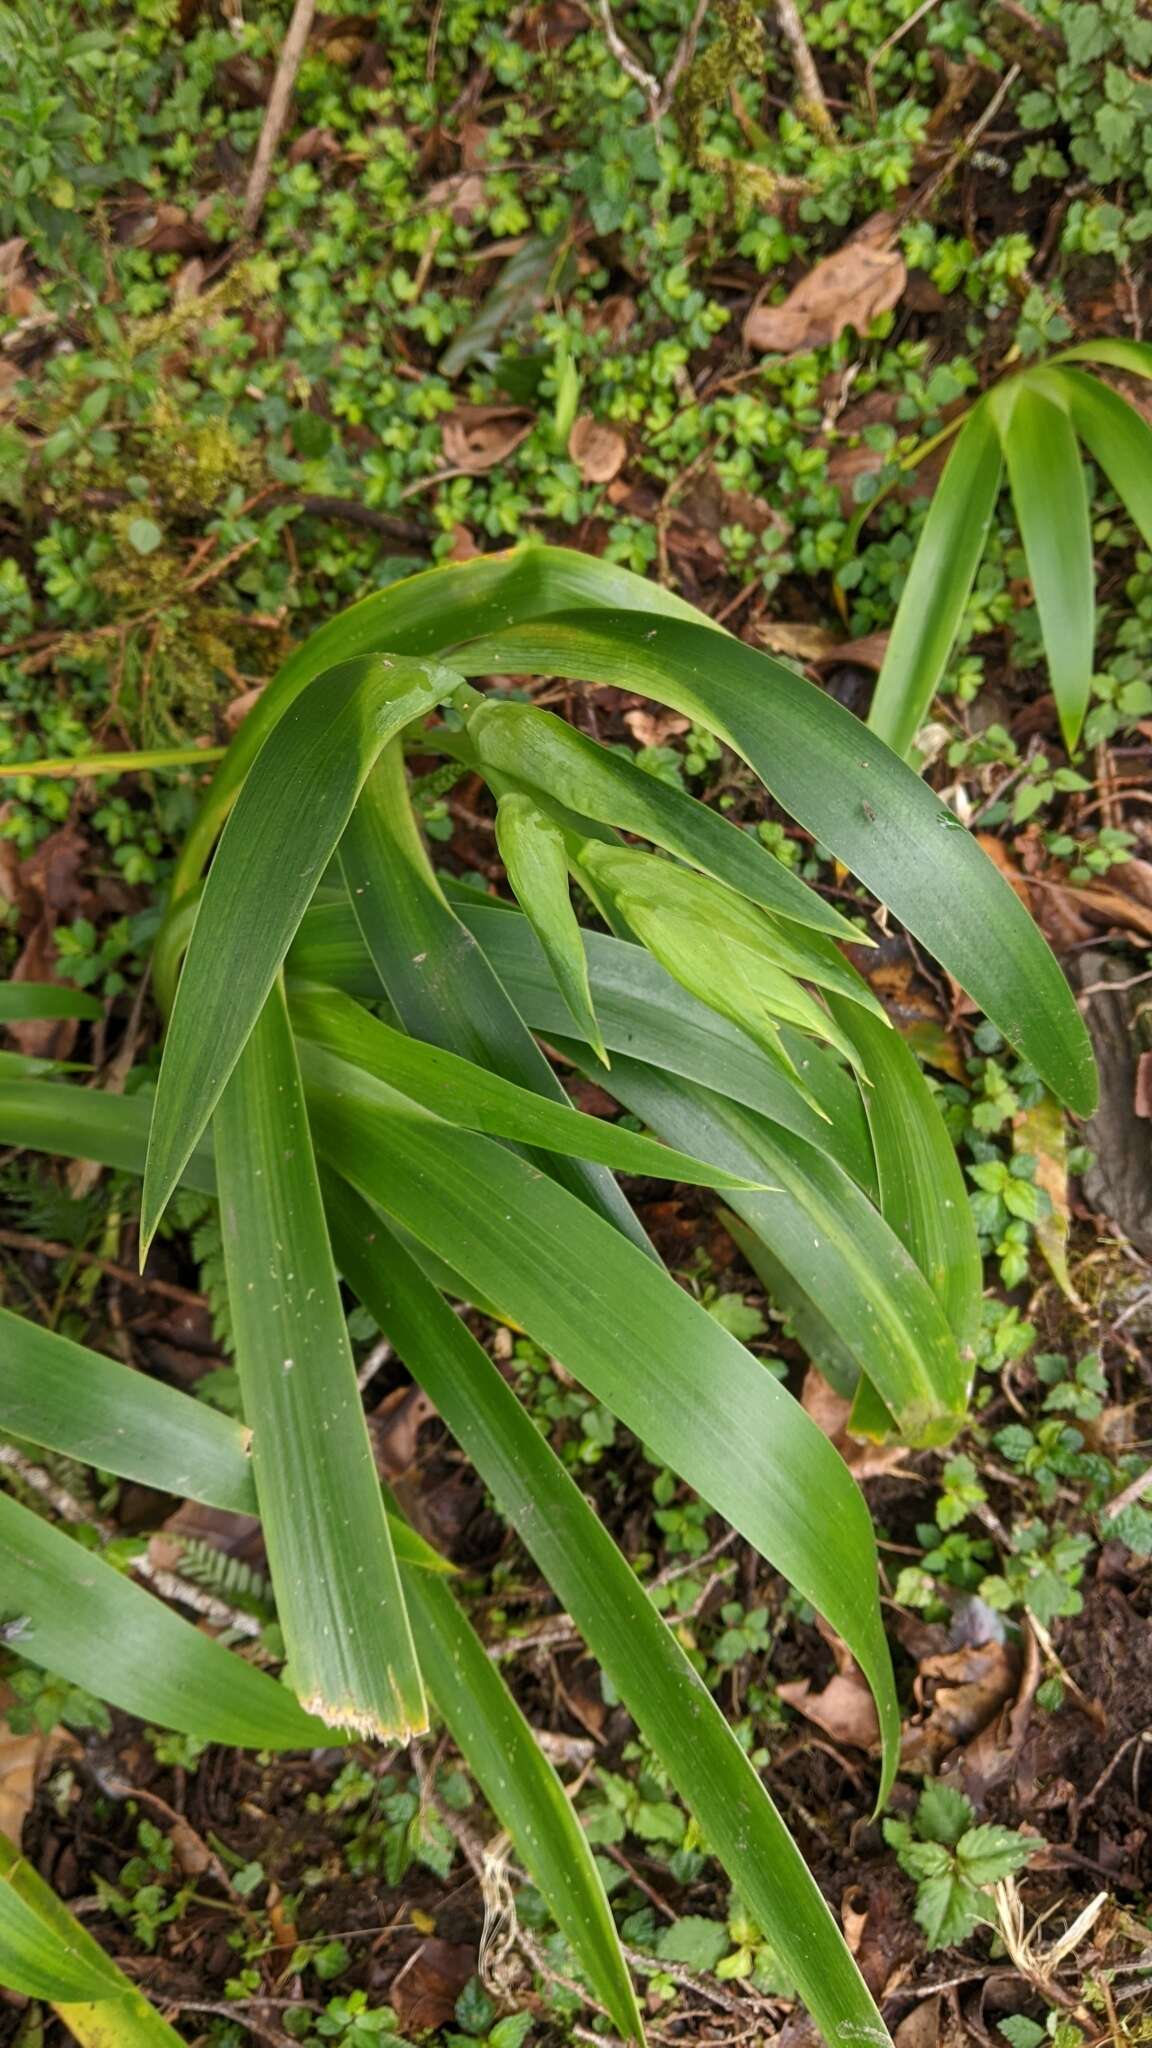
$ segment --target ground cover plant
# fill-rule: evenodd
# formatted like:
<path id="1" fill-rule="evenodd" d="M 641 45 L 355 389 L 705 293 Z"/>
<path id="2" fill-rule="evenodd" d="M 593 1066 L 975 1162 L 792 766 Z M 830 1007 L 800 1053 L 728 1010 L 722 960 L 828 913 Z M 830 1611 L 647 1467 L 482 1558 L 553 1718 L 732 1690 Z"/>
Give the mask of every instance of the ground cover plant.
<path id="1" fill-rule="evenodd" d="M 170 2038 L 520 2043 L 572 2033 L 808 2040 L 802 2002 L 899 2040 L 1132 2041 L 1145 2025 L 1146 1423 L 1143 1100 L 1148 606 L 1142 485 L 1145 23 L 1110 5 L 690 9 L 267 12 L 63 7 L 6 16 L 0 424 L 4 716 L 0 734 L 2 1285 L 0 1807 L 9 1970 L 0 2034 L 158 2030 Z M 976 506 L 943 460 L 1021 399 L 1069 411 L 1060 491 L 1017 487 Z M 754 1465 L 745 1401 L 838 1486 L 850 1545 L 788 1526 L 789 1489 Z M 295 1161 L 278 1219 L 245 1182 L 252 1131 Z M 1029 916 L 1062 962 L 1101 1057 L 1102 1105 L 1085 1130 L 1060 1118 L 1089 1108 L 1086 1039 Z M 621 1364 L 649 1299 L 662 1342 L 644 1401 Z M 921 767 L 865 787 L 869 717 Z M 532 1205 L 553 1221 L 546 1274 L 500 1227 Z M 416 933 L 354 894 L 357 858 L 422 920 Z M 312 1458 L 245 1451 L 254 1404 Z M 367 1548 L 389 1606 L 348 1637 Z M 713 1440 L 701 1430 L 703 1372 L 739 1395 Z M 576 1353 L 591 1273 L 601 1330 L 630 1336 Z M 145 1143 L 158 1101 L 144 1225 L 164 1214 L 137 1275 Z M 764 1855 L 723 1834 L 741 1787 Z M 421 592 L 416 642 L 373 637 Z M 949 517 L 964 542 L 920 604 Z M 78 1586 L 111 1617 L 102 1644 L 76 1614 Z M 406 1174 L 365 1182 L 385 1138 Z M 331 1371 L 322 1396 L 301 1371 L 319 1345 Z M 688 1749 L 672 1701 L 711 1733 Z M 298 1699 L 349 1724 L 304 1724 Z"/>

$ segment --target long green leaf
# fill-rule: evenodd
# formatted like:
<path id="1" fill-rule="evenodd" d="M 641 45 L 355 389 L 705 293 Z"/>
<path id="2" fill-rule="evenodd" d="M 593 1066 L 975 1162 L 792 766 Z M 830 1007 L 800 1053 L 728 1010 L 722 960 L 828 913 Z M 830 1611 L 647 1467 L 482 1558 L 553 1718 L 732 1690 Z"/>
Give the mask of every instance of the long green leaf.
<path id="1" fill-rule="evenodd" d="M 887 1742 L 894 1745 L 898 1716 L 876 1598 L 873 1537 L 866 1507 L 835 1452 L 788 1393 L 714 1319 L 626 1240 L 525 1161 L 496 1143 L 449 1126 L 363 1073 L 305 1044 L 302 1065 L 314 1131 L 323 1156 L 391 1216 L 487 1289 L 510 1319 L 525 1329 L 752 1541 L 831 1621 L 852 1647 L 876 1694 Z"/>
<path id="2" fill-rule="evenodd" d="M 531 705 L 485 702 L 469 719 L 467 731 L 483 769 L 492 769 L 555 799 L 566 809 L 646 839 L 727 884 L 769 912 L 850 942 L 861 943 L 861 935 L 845 918 L 752 837 L 705 804 L 644 771 L 624 755 L 605 748 L 550 713 Z"/>
<path id="3" fill-rule="evenodd" d="M 1088 342 L 1079 344 L 1061 351 L 1046 361 L 1044 369 L 1069 362 L 1087 361 L 1112 367 L 1146 379 L 1152 379 L 1152 344 L 1115 337 L 1100 337 Z"/>
<path id="4" fill-rule="evenodd" d="M 1152 549 L 1152 427 L 1139 412 L 1103 381 L 1074 369 L 1063 369 L 1057 373 L 1074 428 L 1124 504 L 1146 545 Z"/>
<path id="5" fill-rule="evenodd" d="M 386 750 L 369 778 L 341 844 L 340 859 L 352 905 L 382 985 L 407 1031 L 556 1102 L 566 1101 L 559 1083 L 495 973 L 446 899 L 432 871 L 409 798 L 399 746 Z M 601 1166 L 542 1153 L 538 1159 L 544 1170 L 645 1248 L 648 1241 L 610 1174 Z"/>
<path id="6" fill-rule="evenodd" d="M 613 1064 L 612 1090 L 653 1128 L 679 1144 L 701 1145 L 736 1171 L 768 1179 L 780 1193 L 733 1193 L 730 1205 L 757 1233 L 811 1299 L 887 1404 L 902 1433 L 913 1443 L 947 1442 L 962 1421 L 969 1371 L 927 1281 L 894 1232 L 835 1163 L 801 1139 L 736 1104 L 634 1061 L 620 1060 Z"/>
<path id="7" fill-rule="evenodd" d="M 644 693 L 700 721 L 745 758 L 789 813 L 853 871 L 932 952 L 1037 1069 L 1055 1094 L 1080 1114 L 1090 1114 L 1096 1099 L 1096 1076 L 1089 1037 L 1057 962 L 1013 890 L 957 819 L 911 770 L 835 701 L 784 665 L 701 626 L 625 613 L 582 612 L 512 629 L 453 653 L 454 665 L 470 673 L 543 673 L 609 684 Z"/>
<path id="8" fill-rule="evenodd" d="M 1046 658 L 1065 743 L 1070 751 L 1077 745 L 1090 695 L 1095 633 L 1095 583 L 1090 512 L 1084 468 L 1069 412 L 1025 378 L 1001 389 L 1003 413 L 1001 433 L 1012 496 L 1040 623 Z"/>
<path id="9" fill-rule="evenodd" d="M 496 823 L 497 842 L 509 884 L 548 958 L 578 1035 L 589 1042 L 602 1066 L 609 1063 L 590 994 L 587 960 L 581 931 L 570 896 L 566 842 L 562 829 L 542 810 L 534 797 L 516 789 L 500 795 Z"/>
<path id="10" fill-rule="evenodd" d="M 254 1472 L 276 1600 L 295 1688 L 305 1708 L 330 1724 L 385 1738 L 404 1738 L 427 1727 L 426 1706 L 330 1250 L 291 1032 L 281 990 L 274 987 L 221 1098 L 214 1125 L 225 1260 L 243 1407 L 251 1427 Z"/>
<path id="11" fill-rule="evenodd" d="M 958 434 L 935 492 L 913 557 L 894 620 L 868 717 L 868 728 L 898 754 L 907 755 L 937 691 L 956 637 L 987 541 L 1001 481 L 1003 467 L 999 438 L 987 405 L 978 402 Z"/>
<path id="12" fill-rule="evenodd" d="M 246 1748 L 282 1750 L 335 1745 L 341 1738 L 303 1710 L 286 1687 L 201 1633 L 94 1553 L 0 1492 L 0 1576 L 5 1606 L 29 1621 L 18 1643 L 22 1657 L 144 1719 L 208 1740 Z"/>
<path id="13" fill-rule="evenodd" d="M 643 2041 L 643 2025 L 607 1899 L 587 1839 L 553 1767 L 543 1755 L 529 1725 L 446 1584 L 426 1574 L 410 1586 L 409 1599 L 416 1642 L 429 1687 L 455 1741 L 493 1809 L 513 1839 L 533 1879 L 574 1948 L 599 1999 L 624 2039 Z"/>
<path id="14" fill-rule="evenodd" d="M 89 993 L 53 984 L 44 984 L 9 980 L 0 984 L 0 1024 L 15 1021 L 61 1018 L 99 1021 L 104 1015 L 104 1005 Z"/>
<path id="15" fill-rule="evenodd" d="M 380 655 L 347 662 L 304 691 L 276 727 L 254 765 L 231 817 L 200 900 L 163 1055 L 142 1205 L 141 1244 L 146 1250 L 185 1161 L 213 1111 L 258 1015 L 309 900 L 335 850 L 373 761 L 391 736 L 458 687 L 455 673 L 438 665 Z"/>
<path id="16" fill-rule="evenodd" d="M 335 990 L 301 989 L 292 995 L 290 1011 L 297 1033 L 429 1108 L 448 1121 L 485 1134 L 597 1160 L 621 1172 L 665 1178 L 708 1187 L 731 1188 L 747 1185 L 738 1177 L 620 1126 L 544 1099 L 447 1052 L 396 1031 L 369 1015 L 357 1002 Z"/>
<path id="17" fill-rule="evenodd" d="M 25 1996 L 58 2003 L 140 1996 L 98 1945 L 65 1910 L 10 1839 L 0 1833 L 0 1984 Z"/>
<path id="18" fill-rule="evenodd" d="M 842 2041 L 841 2021 L 856 2027 L 855 2039 L 883 2042 L 887 2037 L 816 1886 L 725 1719 L 597 1518 L 497 1370 L 383 1223 L 348 1187 L 331 1179 L 324 1194 L 340 1268 L 406 1359 L 547 1575 L 670 1773 L 801 1988 L 830 2043 Z M 103 1101 L 89 1092 L 28 1086 L 21 1118 L 0 1098 L 0 1135 L 18 1120 L 20 1142 L 56 1147 L 62 1110 L 44 1097 L 71 1098 L 75 1135 L 92 1154 L 131 1172 L 143 1170 L 144 1135 L 131 1098 L 106 1098 L 112 1116 L 92 1112 Z M 419 1586 L 405 1580 L 415 1609 Z"/>
<path id="19" fill-rule="evenodd" d="M 324 1191 L 339 1261 L 351 1285 L 388 1335 L 491 1490 L 498 1507 L 538 1564 L 685 1800 L 790 1974 L 830 2044 L 887 2041 L 886 2032 L 820 1892 L 725 1717 L 573 1479 L 520 1405 L 498 1369 L 372 1211 L 348 1188 L 333 1180 Z"/>
<path id="20" fill-rule="evenodd" d="M 686 618 L 700 618 L 694 607 L 674 594 L 621 567 L 579 552 L 530 542 L 510 550 L 424 571 L 372 594 L 320 627 L 286 662 L 240 726 L 220 766 L 179 858 L 173 885 L 173 902 L 178 905 L 200 878 L 215 839 L 256 756 L 272 729 L 314 677 L 355 657 L 384 651 L 407 656 L 437 655 L 452 641 L 495 629 L 509 621 L 577 605 L 616 606 Z"/>
<path id="21" fill-rule="evenodd" d="M 878 1167 L 880 1206 L 884 1218 L 916 1262 L 938 1300 L 963 1356 L 971 1352 L 980 1326 L 984 1271 L 963 1173 L 940 1111 L 913 1053 L 897 1031 L 882 1027 L 870 1014 L 833 996 L 829 999 L 843 1031 L 855 1040 L 871 1083 L 862 1090 Z"/>
<path id="22" fill-rule="evenodd" d="M 784 1038 L 829 1121 L 825 1122 L 783 1072 L 740 1031 L 684 991 L 642 947 L 600 933 L 585 932 L 591 984 L 606 1043 L 612 1053 L 628 1053 L 725 1092 L 830 1151 L 863 1186 L 875 1185 L 875 1168 L 859 1091 L 843 1069 L 810 1040 Z M 460 914 L 527 1023 L 551 1042 L 571 1029 L 571 1020 L 548 962 L 526 919 L 511 908 L 460 902 Z M 369 999 L 377 992 L 377 978 L 349 905 L 326 904 L 308 911 L 288 960 L 289 974 Z M 0 1089 L 0 1132 L 4 1094 Z"/>
<path id="23" fill-rule="evenodd" d="M 0 1307 L 0 1429 L 103 1470 L 244 1515 L 257 1511 L 248 1450 L 248 1432 L 237 1422 L 199 1403 L 191 1403 L 198 1426 L 189 1429 L 189 1397 Z"/>
<path id="24" fill-rule="evenodd" d="M 67 1909 L 8 1838 L 0 1834 L 0 1984 L 29 1997 L 49 2000 L 81 2048 L 183 2048 L 179 2036 Z"/>

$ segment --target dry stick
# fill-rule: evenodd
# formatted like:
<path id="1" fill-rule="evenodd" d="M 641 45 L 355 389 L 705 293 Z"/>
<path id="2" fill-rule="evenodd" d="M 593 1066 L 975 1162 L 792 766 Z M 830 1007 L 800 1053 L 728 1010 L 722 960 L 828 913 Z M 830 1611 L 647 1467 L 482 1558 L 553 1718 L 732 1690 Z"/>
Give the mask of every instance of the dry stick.
<path id="1" fill-rule="evenodd" d="M 150 1293 L 167 1298 L 186 1306 L 202 1307 L 207 1299 L 204 1295 L 169 1282 L 142 1275 L 94 1253 L 60 1242 L 44 1239 L 14 1230 L 0 1229 L 0 1247 L 24 1251 L 58 1260 L 69 1260 L 81 1265 L 97 1268 L 109 1277 L 137 1293 Z"/>
<path id="2" fill-rule="evenodd" d="M 837 133 L 811 51 L 805 36 L 798 9 L 794 0 L 775 0 L 775 9 L 781 30 L 788 44 L 797 81 L 800 87 L 799 108 L 824 141 L 835 142 Z"/>
<path id="3" fill-rule="evenodd" d="M 640 87 L 648 101 L 651 119 L 657 124 L 669 110 L 678 85 L 694 54 L 699 35 L 708 11 L 709 0 L 699 0 L 690 23 L 678 47 L 662 82 L 640 64 L 624 41 L 615 23 L 610 0 L 600 0 L 600 16 L 608 48 L 622 70 Z"/>
<path id="4" fill-rule="evenodd" d="M 296 0 L 277 66 L 257 147 L 246 189 L 242 217 L 242 228 L 245 235 L 253 232 L 261 216 L 271 178 L 273 161 L 286 120 L 295 80 L 311 28 L 315 12 L 315 0 Z"/>

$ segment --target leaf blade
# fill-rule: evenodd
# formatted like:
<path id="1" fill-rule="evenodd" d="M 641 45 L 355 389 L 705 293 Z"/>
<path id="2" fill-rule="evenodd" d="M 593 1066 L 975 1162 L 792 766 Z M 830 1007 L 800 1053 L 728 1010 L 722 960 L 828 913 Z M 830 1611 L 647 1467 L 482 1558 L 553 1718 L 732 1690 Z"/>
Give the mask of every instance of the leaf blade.
<path id="1" fill-rule="evenodd" d="M 214 1128 L 228 1288 L 244 1411 L 252 1428 L 253 1470 L 278 1610 L 295 1686 L 306 1710 L 331 1725 L 390 1740 L 426 1729 L 428 1715 L 328 1242 L 293 1043 L 282 993 L 277 987 L 268 999 L 219 1103 Z"/>
<path id="2" fill-rule="evenodd" d="M 1095 640 L 1095 581 L 1090 514 L 1084 470 L 1073 425 L 1065 409 L 1022 378 L 1011 396 L 1002 435 L 1007 472 L 1041 628 L 1047 663 L 1065 743 L 1071 752 L 1076 748 L 1089 700 Z"/>
<path id="3" fill-rule="evenodd" d="M 868 716 L 868 728 L 899 755 L 908 754 L 945 671 L 987 541 L 1001 481 L 1003 464 L 999 440 L 988 408 L 979 402 L 958 434 L 932 499 L 901 595 Z"/>
<path id="4" fill-rule="evenodd" d="M 217 1104 L 376 755 L 391 735 L 452 691 L 459 681 L 451 669 L 380 655 L 348 663 L 320 679 L 321 688 L 302 693 L 260 751 L 236 804 L 199 902 L 163 1052 L 142 1201 L 141 1238 L 145 1252 L 186 1159 Z"/>
<path id="5" fill-rule="evenodd" d="M 547 673 L 640 691 L 699 720 L 746 759 L 790 814 L 857 875 L 938 958 L 1039 1071 L 1051 1089 L 1079 1114 L 1090 1114 L 1096 1099 L 1095 1069 L 1088 1034 L 1058 965 L 1027 912 L 975 841 L 918 776 L 831 698 L 786 667 L 714 631 L 670 620 L 585 612 L 538 621 L 454 651 L 456 665 L 469 673 Z"/>
<path id="6" fill-rule="evenodd" d="M 449 1258 L 467 1281 L 477 1277 L 510 1320 L 525 1329 L 750 1538 L 829 1618 L 853 1648 L 873 1687 L 890 1746 L 898 1721 L 870 1562 L 875 1552 L 867 1509 L 832 1447 L 788 1394 L 713 1319 L 624 1238 L 524 1161 L 496 1144 L 442 1123 L 374 1081 L 349 1104 L 337 1063 L 305 1045 L 302 1063 L 313 1127 L 321 1155 L 422 1241 Z"/>
<path id="7" fill-rule="evenodd" d="M 31 1624 L 17 1646 L 20 1656 L 145 1720 L 235 1747 L 281 1749 L 335 1746 L 341 1738 L 302 1710 L 286 1688 L 197 1630 L 102 1560 L 0 1491 L 0 1555 L 3 1561 L 5 1597 Z"/>
<path id="8" fill-rule="evenodd" d="M 885 2030 L 822 1897 L 756 1773 L 719 1708 L 573 1479 L 529 1418 L 491 1360 L 368 1206 L 349 1187 L 332 1178 L 325 1192 L 341 1269 L 431 1398 L 538 1564 L 703 1828 L 754 1915 L 791 1971 L 828 2042 L 852 2038 L 884 2042 Z"/>

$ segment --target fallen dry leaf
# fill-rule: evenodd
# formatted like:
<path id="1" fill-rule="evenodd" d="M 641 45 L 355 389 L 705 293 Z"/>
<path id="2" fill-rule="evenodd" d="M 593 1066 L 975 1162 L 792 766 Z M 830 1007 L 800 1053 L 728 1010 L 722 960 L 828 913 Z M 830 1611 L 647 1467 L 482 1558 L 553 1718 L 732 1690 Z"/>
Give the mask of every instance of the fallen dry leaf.
<path id="1" fill-rule="evenodd" d="M 887 633 L 877 632 L 844 642 L 831 628 L 813 624 L 757 620 L 755 628 L 756 636 L 770 652 L 792 656 L 818 668 L 846 662 L 878 671 L 883 663 L 889 637 Z"/>
<path id="2" fill-rule="evenodd" d="M 1152 1052 L 1142 1052 L 1137 1063 L 1134 1089 L 1134 1112 L 1136 1116 L 1145 1119 L 1152 1118 Z"/>
<path id="3" fill-rule="evenodd" d="M 451 465 L 468 473 L 481 473 L 499 465 L 532 431 L 535 417 L 520 406 L 461 406 L 442 420 L 442 440 L 445 457 Z"/>
<path id="4" fill-rule="evenodd" d="M 654 747 L 662 745 L 671 737 L 682 735 L 689 730 L 690 721 L 678 713 L 662 711 L 654 713 L 641 709 L 634 709 L 624 712 L 624 721 L 641 747 Z"/>
<path id="5" fill-rule="evenodd" d="M 937 2048 L 940 2036 L 941 1998 L 937 1995 L 925 1999 L 900 2021 L 893 2036 L 895 2048 Z"/>
<path id="6" fill-rule="evenodd" d="M 63 1726 L 47 1731 L 38 1729 L 26 1734 L 14 1734 L 5 1717 L 13 1697 L 8 1687 L 0 1687 L 0 1832 L 19 1845 L 24 1824 L 34 1802 L 37 1782 L 60 1754 L 79 1754 L 80 1746 Z"/>
<path id="7" fill-rule="evenodd" d="M 814 1692 L 806 1680 L 788 1681 L 777 1686 L 779 1697 L 825 1733 L 833 1741 L 866 1750 L 872 1749 L 879 1741 L 879 1724 L 871 1691 L 862 1674 L 854 1666 L 850 1672 L 836 1673 L 822 1690 Z"/>
<path id="8" fill-rule="evenodd" d="M 1052 1097 L 1045 1095 L 1033 1106 L 1018 1113 L 1013 1120 L 1013 1152 L 1036 1158 L 1035 1183 L 1050 1199 L 1050 1214 L 1039 1219 L 1034 1226 L 1037 1243 L 1062 1293 L 1078 1309 L 1085 1310 L 1068 1272 L 1067 1253 L 1070 1225 L 1067 1156 L 1067 1130 L 1062 1110 Z"/>
<path id="9" fill-rule="evenodd" d="M 773 653 L 789 655 L 806 662 L 814 662 L 831 656 L 838 644 L 838 636 L 828 627 L 810 623 L 758 620 L 755 629 L 757 639 Z"/>
<path id="10" fill-rule="evenodd" d="M 972 1741 L 997 1715 L 1016 1690 L 1018 1659 L 1003 1643 L 992 1641 L 928 1656 L 921 1661 L 914 1688 L 917 1702 L 926 1702 L 931 1688 L 931 1699 L 923 1718 L 913 1722 L 906 1730 L 902 1744 L 902 1763 L 905 1769 L 935 1773 L 942 1761 L 961 1745 Z"/>
<path id="11" fill-rule="evenodd" d="M 475 1972 L 477 1958 L 475 1949 L 468 1945 L 451 1943 L 434 1937 L 423 1943 L 409 1964 L 403 1966 L 391 1983 L 388 1994 L 402 2033 L 432 2031 L 453 2019 L 457 1999 Z"/>
<path id="12" fill-rule="evenodd" d="M 622 467 L 627 455 L 627 444 L 623 436 L 615 429 L 597 422 L 591 415 L 585 414 L 576 419 L 568 439 L 568 452 L 580 471 L 582 482 L 602 484 L 613 481 Z"/>
<path id="13" fill-rule="evenodd" d="M 418 1387 L 397 1388 L 386 1397 L 368 1419 L 378 1469 L 386 1479 L 397 1479 L 412 1469 L 416 1461 L 418 1436 L 421 1425 L 437 1413 L 434 1404 Z"/>
<path id="14" fill-rule="evenodd" d="M 893 1472 L 900 1467 L 905 1448 L 899 1444 L 881 1444 L 851 1436 L 847 1428 L 852 1402 L 837 1393 L 816 1367 L 810 1366 L 806 1371 L 801 1394 L 802 1405 L 810 1417 L 833 1443 L 858 1480 Z"/>
<path id="15" fill-rule="evenodd" d="M 897 249 L 883 246 L 880 241 L 857 236 L 814 267 L 781 304 L 754 306 L 744 325 L 744 343 L 749 349 L 788 355 L 830 344 L 850 325 L 863 334 L 877 316 L 892 309 L 903 295 L 907 274 L 903 257 Z"/>
<path id="16" fill-rule="evenodd" d="M 834 1741 L 869 1750 L 880 1742 L 878 1720 L 871 1690 L 845 1642 L 823 1620 L 817 1619 L 819 1632 L 831 1650 L 836 1668 L 834 1676 L 820 1691 L 814 1690 L 806 1680 L 789 1681 L 778 1687 L 780 1697 L 826 1733 Z"/>

